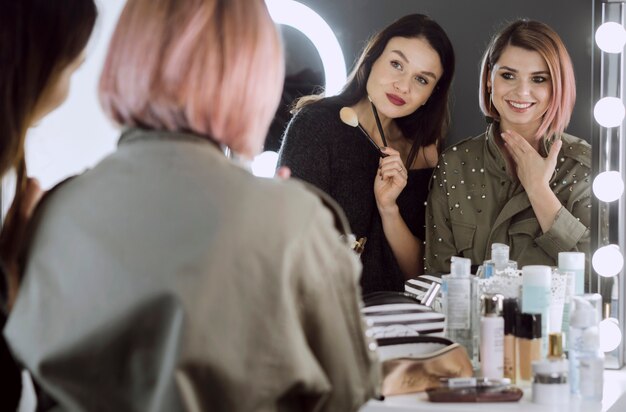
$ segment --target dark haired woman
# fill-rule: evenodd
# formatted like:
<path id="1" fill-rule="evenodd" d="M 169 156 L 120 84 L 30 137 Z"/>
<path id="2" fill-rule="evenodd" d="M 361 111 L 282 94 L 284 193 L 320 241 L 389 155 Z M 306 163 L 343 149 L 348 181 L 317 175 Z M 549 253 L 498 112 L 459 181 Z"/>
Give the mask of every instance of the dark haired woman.
<path id="1" fill-rule="evenodd" d="M 334 97 L 311 96 L 300 99 L 296 106 L 297 112 L 286 130 L 280 153 L 279 164 L 290 168 L 293 176 L 310 182 L 328 193 L 342 206 L 348 217 L 354 236 L 367 239 L 361 258 L 364 266 L 361 281 L 363 293 L 385 290 L 402 290 L 405 279 L 421 274 L 423 270 L 424 208 L 428 183 L 448 126 L 448 93 L 453 75 L 455 63 L 452 45 L 443 29 L 426 15 L 412 14 L 401 18 L 375 35 L 365 47 L 342 92 Z M 357 115 L 359 123 L 380 149 L 370 143 L 362 131 L 342 122 L 339 111 L 348 106 Z M 376 113 L 381 121 L 377 127 Z"/>
<path id="2" fill-rule="evenodd" d="M 0 103 L 0 178 L 14 171 L 16 178 L 16 188 L 14 200 L 3 223 L 0 239 L 0 294 L 3 310 L 0 327 L 4 328 L 5 313 L 11 309 L 19 288 L 19 271 L 17 261 L 26 223 L 41 194 L 37 181 L 27 178 L 24 156 L 24 141 L 28 129 L 57 107 L 66 99 L 69 89 L 70 77 L 84 60 L 84 50 L 95 24 L 97 10 L 93 0 L 64 0 L 60 1 L 38 0 L 0 0 Z M 20 396 L 20 373 L 8 352 L 3 337 L 0 349 L 0 366 L 3 394 L 0 398 L 0 410 L 15 410 Z"/>

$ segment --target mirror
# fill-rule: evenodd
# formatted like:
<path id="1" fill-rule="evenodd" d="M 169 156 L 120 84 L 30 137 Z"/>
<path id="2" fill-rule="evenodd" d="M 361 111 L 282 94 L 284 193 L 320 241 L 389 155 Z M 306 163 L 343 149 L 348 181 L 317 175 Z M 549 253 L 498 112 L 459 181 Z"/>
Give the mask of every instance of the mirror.
<path id="1" fill-rule="evenodd" d="M 593 107 L 598 98 L 607 95 L 607 88 L 623 88 L 621 67 L 615 68 L 613 63 L 621 61 L 621 56 L 605 58 L 601 80 L 601 55 L 594 43 L 593 34 L 603 19 L 602 3 L 623 3 L 608 0 L 589 2 L 585 0 L 555 0 L 548 2 L 537 0 L 520 1 L 506 0 L 495 3 L 488 0 L 476 0 L 469 2 L 458 0 L 346 0 L 339 2 L 332 0 L 298 0 L 317 12 L 333 29 L 343 50 L 346 63 L 349 70 L 369 35 L 403 15 L 418 12 L 430 15 L 446 30 L 455 48 L 457 67 L 452 92 L 452 126 L 446 142 L 446 147 L 468 137 L 477 135 L 486 129 L 477 99 L 480 59 L 490 37 L 504 22 L 523 17 L 544 21 L 557 31 L 565 43 L 574 65 L 577 84 L 577 100 L 567 132 L 590 142 L 593 148 L 593 171 L 619 170 L 620 162 L 624 163 L 623 148 L 619 145 L 620 127 L 603 132 L 593 118 Z M 624 201 L 607 204 L 594 199 L 592 210 L 592 251 L 603 245 L 624 243 Z M 626 288 L 623 282 L 617 282 L 618 288 L 613 289 L 614 278 L 600 278 L 596 272 L 588 268 L 586 278 L 585 291 L 602 293 L 606 316 L 618 317 L 620 325 L 624 325 Z M 310 54 L 306 41 L 286 34 L 287 76 L 297 73 L 289 69 L 306 67 L 317 74 L 322 72 L 320 60 Z M 607 355 L 606 367 L 619 368 L 624 364 L 624 344 Z"/>

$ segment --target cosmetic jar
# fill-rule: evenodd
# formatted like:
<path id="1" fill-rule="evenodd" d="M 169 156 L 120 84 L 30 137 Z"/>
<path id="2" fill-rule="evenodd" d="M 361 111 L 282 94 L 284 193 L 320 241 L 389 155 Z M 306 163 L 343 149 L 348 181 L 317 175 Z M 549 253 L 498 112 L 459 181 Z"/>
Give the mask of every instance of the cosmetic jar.
<path id="1" fill-rule="evenodd" d="M 569 366 L 567 360 L 564 358 L 562 348 L 562 333 L 554 333 L 549 335 L 549 353 L 547 359 L 533 362 L 532 366 L 533 372 L 532 397 L 533 402 L 537 404 L 548 405 L 559 405 L 568 404 L 570 397 L 570 393 L 568 379 L 568 372 Z"/>

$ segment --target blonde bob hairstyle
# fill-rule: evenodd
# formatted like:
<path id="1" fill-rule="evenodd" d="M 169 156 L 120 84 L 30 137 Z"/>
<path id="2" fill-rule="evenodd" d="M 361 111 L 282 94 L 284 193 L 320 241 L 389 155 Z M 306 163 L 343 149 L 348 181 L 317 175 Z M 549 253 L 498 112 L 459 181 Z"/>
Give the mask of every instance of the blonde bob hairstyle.
<path id="1" fill-rule="evenodd" d="M 278 104 L 284 78 L 284 63 L 280 38 L 263 0 L 129 0 L 121 15 L 111 41 L 99 85 L 100 102 L 107 115 L 121 126 L 160 130 L 189 132 L 201 135 L 246 157 L 251 157 L 259 152 Z"/>
<path id="2" fill-rule="evenodd" d="M 530 20 L 517 20 L 507 26 L 493 37 L 482 59 L 479 92 L 479 102 L 482 113 L 499 121 L 499 113 L 490 103 L 491 91 L 487 86 L 491 70 L 498 61 L 506 47 L 513 46 L 537 52 L 543 57 L 549 69 L 552 87 L 551 100 L 535 137 L 545 136 L 549 138 L 560 135 L 565 129 L 569 123 L 576 97 L 574 70 L 570 57 L 562 41 L 556 32 L 544 23 Z"/>

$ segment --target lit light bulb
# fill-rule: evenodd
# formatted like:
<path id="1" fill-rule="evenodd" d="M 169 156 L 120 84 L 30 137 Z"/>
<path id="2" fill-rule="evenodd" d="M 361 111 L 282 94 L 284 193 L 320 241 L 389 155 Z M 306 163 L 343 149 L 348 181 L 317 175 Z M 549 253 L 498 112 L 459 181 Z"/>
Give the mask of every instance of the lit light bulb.
<path id="1" fill-rule="evenodd" d="M 618 348 L 620 344 L 622 339 L 621 332 L 618 319 L 613 318 L 606 318 L 600 322 L 599 327 L 599 331 L 600 347 L 603 352 L 610 352 Z"/>
<path id="2" fill-rule="evenodd" d="M 338 94 L 346 81 L 346 67 L 342 49 L 333 31 L 325 20 L 309 7 L 297 1 L 291 0 L 265 0 L 271 17 L 276 23 L 290 26 L 304 34 L 313 44 L 318 52 L 324 68 L 325 88 L 324 87 L 325 96 L 332 96 Z"/>
<path id="3" fill-rule="evenodd" d="M 258 177 L 263 177 L 270 178 L 274 176 L 276 170 L 276 166 L 278 161 L 278 153 L 271 151 L 265 151 L 255 157 L 251 165 L 252 174 Z"/>
<path id="4" fill-rule="evenodd" d="M 604 202 L 611 202 L 617 200 L 622 196 L 624 189 L 624 183 L 619 172 L 615 171 L 606 171 L 597 175 L 593 182 L 592 189 L 593 187 L 593 192 L 598 199 Z"/>
<path id="5" fill-rule="evenodd" d="M 614 97 L 604 97 L 597 102 L 594 108 L 594 118 L 600 125 L 607 128 L 620 126 L 625 116 L 625 110 L 624 105 L 621 99 Z"/>
<path id="6" fill-rule="evenodd" d="M 592 264 L 593 268 L 600 276 L 607 277 L 611 277 L 617 275 L 622 270 L 624 262 L 623 256 L 620 251 L 618 245 L 611 244 L 597 249 L 592 258 Z"/>
<path id="7" fill-rule="evenodd" d="M 607 53 L 621 53 L 626 43 L 626 31 L 622 25 L 615 22 L 605 22 L 597 30 L 595 34 L 595 39 L 596 43 L 601 50 Z"/>

